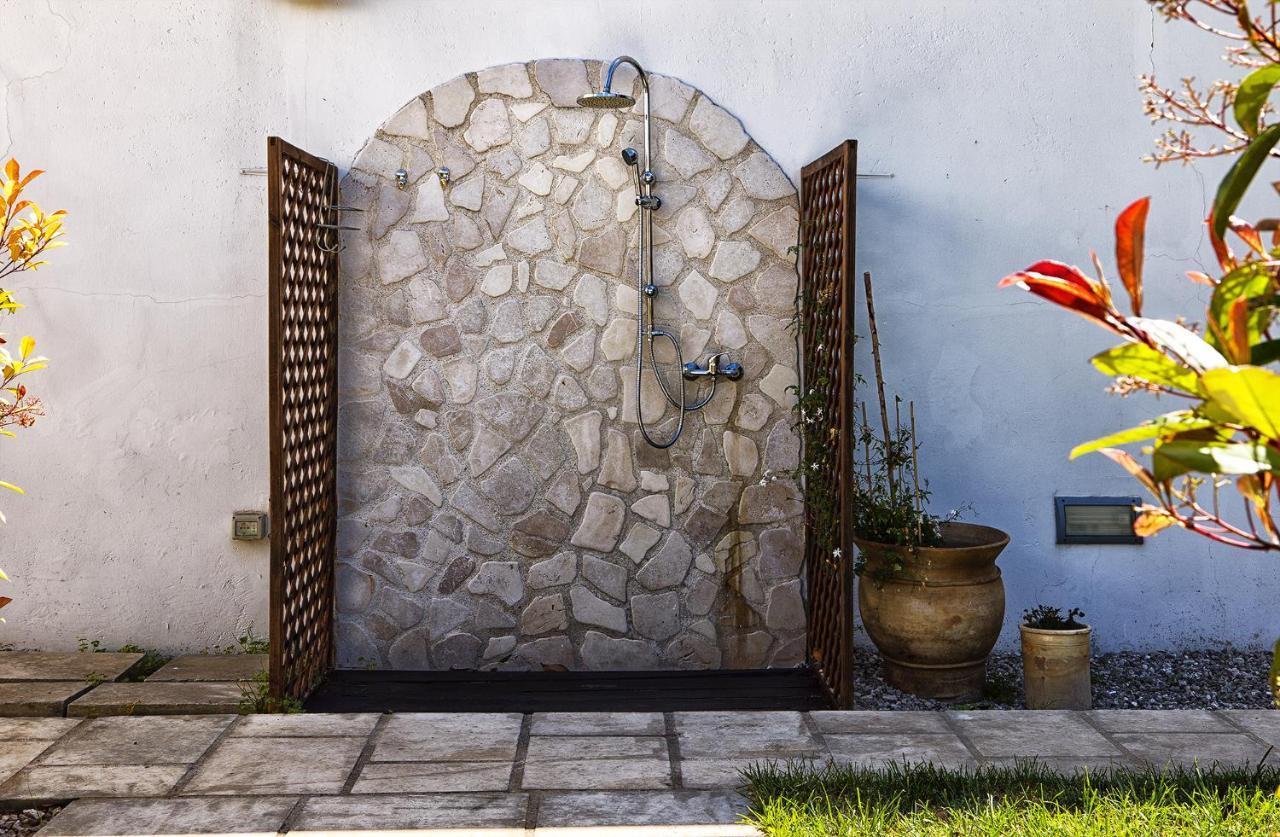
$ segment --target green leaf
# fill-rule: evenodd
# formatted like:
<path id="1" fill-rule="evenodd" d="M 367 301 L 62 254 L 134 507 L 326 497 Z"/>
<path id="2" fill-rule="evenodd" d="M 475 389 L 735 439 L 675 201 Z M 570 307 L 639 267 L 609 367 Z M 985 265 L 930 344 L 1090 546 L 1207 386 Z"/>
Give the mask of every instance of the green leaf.
<path id="1" fill-rule="evenodd" d="M 1248 136 L 1253 137 L 1257 135 L 1262 111 L 1274 87 L 1280 80 L 1280 65 L 1272 64 L 1257 69 L 1246 76 L 1240 83 L 1234 101 L 1234 116 L 1237 123 Z"/>
<path id="2" fill-rule="evenodd" d="M 1214 289 L 1209 308 L 1209 315 L 1217 325 L 1221 335 L 1230 334 L 1230 311 L 1232 304 L 1242 297 L 1253 300 L 1274 295 L 1274 281 L 1269 268 L 1257 262 L 1243 265 L 1229 272 Z M 1254 344 L 1270 322 L 1274 310 L 1269 304 L 1252 307 L 1248 319 L 1249 343 Z M 1206 337 L 1210 343 L 1220 350 L 1224 349 L 1213 329 L 1208 329 Z"/>
<path id="3" fill-rule="evenodd" d="M 1152 470 L 1156 482 L 1163 482 L 1187 473 L 1243 475 L 1276 470 L 1280 470 L 1280 454 L 1263 444 L 1249 443 L 1230 443 L 1194 440 L 1176 440 L 1157 445 L 1152 458 Z"/>
<path id="4" fill-rule="evenodd" d="M 1280 375 L 1262 367 L 1250 366 L 1232 366 L 1208 371 L 1201 377 L 1201 386 L 1206 397 L 1242 424 L 1255 429 L 1264 436 L 1271 439 L 1280 438 Z"/>
<path id="5" fill-rule="evenodd" d="M 1220 240 L 1225 236 L 1229 219 L 1234 213 L 1249 186 L 1272 149 L 1280 139 L 1280 124 L 1270 127 L 1258 134 L 1242 152 L 1220 184 L 1214 199 L 1212 218 L 1214 231 Z"/>
<path id="6" fill-rule="evenodd" d="M 1157 345 L 1180 358 L 1188 365 L 1197 372 L 1228 365 L 1227 359 L 1216 349 L 1190 330 L 1172 321 L 1157 319 L 1133 317 L 1129 318 L 1129 322 L 1144 331 Z"/>
<path id="7" fill-rule="evenodd" d="M 1158 351 L 1144 344 L 1126 343 L 1093 356 L 1091 362 L 1100 371 L 1111 376 L 1129 376 L 1191 394 L 1198 393 L 1197 375 L 1194 370 L 1179 364 Z"/>
<path id="8" fill-rule="evenodd" d="M 1215 424 L 1211 420 L 1197 416 L 1190 411 L 1177 411 L 1160 416 L 1149 422 L 1078 445 L 1070 452 L 1069 459 L 1075 459 L 1082 455 L 1108 447 L 1170 435 L 1184 431 L 1207 428 Z"/>
<path id="9" fill-rule="evenodd" d="M 1280 360 L 1280 340 L 1270 340 L 1253 344 L 1251 354 L 1251 364 L 1257 366 L 1261 366 L 1275 362 Z"/>

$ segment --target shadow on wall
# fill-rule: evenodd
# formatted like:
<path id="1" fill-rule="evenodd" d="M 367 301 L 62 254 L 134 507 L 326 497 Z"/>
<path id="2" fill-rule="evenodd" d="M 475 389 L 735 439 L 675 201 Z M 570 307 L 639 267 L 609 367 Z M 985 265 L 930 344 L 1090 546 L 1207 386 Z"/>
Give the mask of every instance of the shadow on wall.
<path id="1" fill-rule="evenodd" d="M 636 394 L 635 191 L 619 151 L 642 144 L 636 113 L 577 108 L 576 98 L 600 85 L 600 63 L 557 59 L 496 67 L 448 81 L 402 107 L 366 145 L 343 182 L 343 202 L 367 209 L 367 230 L 348 239 L 344 260 L 340 403 L 339 653 L 341 665 L 414 669 L 622 669 L 792 666 L 803 659 L 805 618 L 799 574 L 802 557 L 798 495 L 789 475 L 799 456 L 790 413 L 796 361 L 790 323 L 796 280 L 787 251 L 797 236 L 796 194 L 789 180 L 731 116 L 698 91 L 673 78 L 650 75 L 655 147 L 655 282 L 660 288 L 657 318 L 679 334 L 689 358 L 724 349 L 741 358 L 747 374 L 740 383 L 723 382 L 709 407 L 688 417 L 684 437 L 668 451 L 651 448 L 638 438 L 637 411 L 664 437 L 677 419 L 652 376 Z M 613 89 L 626 92 L 635 80 L 619 71 Z"/>

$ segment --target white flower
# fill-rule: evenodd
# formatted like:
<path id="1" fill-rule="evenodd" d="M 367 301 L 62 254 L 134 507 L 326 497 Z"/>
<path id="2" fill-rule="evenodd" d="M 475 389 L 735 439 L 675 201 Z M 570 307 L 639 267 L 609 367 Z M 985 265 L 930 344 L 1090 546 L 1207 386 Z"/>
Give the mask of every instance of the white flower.
<path id="1" fill-rule="evenodd" d="M 839 559 L 842 555 L 842 549 L 838 547 L 832 551 L 832 557 Z"/>

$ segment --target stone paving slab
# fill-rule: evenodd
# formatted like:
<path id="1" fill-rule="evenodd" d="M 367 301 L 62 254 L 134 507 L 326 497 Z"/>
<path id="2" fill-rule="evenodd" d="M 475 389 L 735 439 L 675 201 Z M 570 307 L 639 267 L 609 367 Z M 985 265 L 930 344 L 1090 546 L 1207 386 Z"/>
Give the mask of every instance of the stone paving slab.
<path id="1" fill-rule="evenodd" d="M 948 712 L 949 717 L 960 734 L 966 737 L 982 757 L 995 758 L 1020 757 L 1122 757 L 1123 753 L 1088 723 L 1080 713 L 1054 710 L 1039 711 L 996 711 Z"/>
<path id="2" fill-rule="evenodd" d="M 93 680 L 115 681 L 124 675 L 144 657 L 141 653 L 117 653 L 8 651 L 0 653 L 0 681 L 76 681 L 87 682 Z"/>
<path id="3" fill-rule="evenodd" d="M 306 801 L 292 826 L 291 834 L 323 832 L 372 832 L 378 830 L 449 829 L 453 831 L 433 832 L 443 837 L 450 834 L 468 837 L 524 837 L 528 797 L 523 793 L 494 793 L 490 794 L 456 794 L 400 795 L 376 797 L 314 797 Z"/>
<path id="4" fill-rule="evenodd" d="M 805 719 L 800 712 L 745 711 L 741 712 L 674 712 L 674 721 L 682 756 L 688 758 L 775 758 L 810 757 L 825 754 L 825 745 L 810 733 Z"/>
<path id="5" fill-rule="evenodd" d="M 504 761 L 474 762 L 366 762 L 352 789 L 353 794 L 409 794 L 457 792 L 506 791 L 510 786 L 513 769 L 512 763 Z"/>
<path id="6" fill-rule="evenodd" d="M 1095 710 L 1085 713 L 1085 717 L 1105 731 L 1113 733 L 1136 732 L 1237 732 L 1235 728 L 1220 714 L 1205 710 L 1179 710 L 1175 711 L 1155 710 Z"/>
<path id="7" fill-rule="evenodd" d="M 182 792 L 188 795 L 253 795 L 336 794 L 341 792 L 359 757 L 364 744 L 363 737 L 285 738 L 253 737 L 225 739 L 198 768 Z"/>
<path id="8" fill-rule="evenodd" d="M 1280 711 L 1274 710 L 1232 710 L 1222 713 L 1242 728 L 1280 750 Z"/>
<path id="9" fill-rule="evenodd" d="M 239 684 L 230 682 L 147 682 L 136 683 L 107 683 L 97 687 L 67 706 L 67 716 L 90 718 L 117 715 L 140 715 L 235 714 L 245 693 Z"/>
<path id="10" fill-rule="evenodd" d="M 56 717 L 64 715 L 70 702 L 91 689 L 91 685 L 85 680 L 70 681 L 24 681 L 0 682 L 0 716 L 11 717 Z"/>
<path id="11" fill-rule="evenodd" d="M 146 678 L 146 682 L 220 682 L 252 680 L 255 675 L 268 669 L 268 654 L 197 654 L 178 656 Z"/>
<path id="12" fill-rule="evenodd" d="M 829 751 L 833 760 L 840 763 L 869 767 L 880 767 L 887 762 L 908 763 L 928 762 L 949 768 L 976 767 L 976 760 L 958 737 L 949 731 L 945 733 L 829 734 L 824 736 Z"/>
<path id="13" fill-rule="evenodd" d="M 6 740 L 0 737 L 0 784 L 6 781 L 38 756 L 45 750 L 52 746 L 52 742 L 39 740 Z"/>
<path id="14" fill-rule="evenodd" d="M 0 786 L 0 800 L 65 800 L 96 796 L 113 797 L 137 797 L 162 796 L 172 790 L 187 771 L 188 765 L 113 765 L 107 766 L 89 765 L 49 766 L 36 765 L 26 767 Z"/>
<path id="15" fill-rule="evenodd" d="M 665 734 L 665 719 L 661 712 L 565 712 L 561 713 L 536 713 L 532 719 L 531 734 L 535 736 L 560 736 L 619 735 L 640 736 Z"/>
<path id="16" fill-rule="evenodd" d="M 1267 751 L 1268 745 L 1258 742 L 1251 736 L 1240 733 L 1128 733 L 1115 735 L 1114 739 L 1133 755 L 1136 760 L 1160 767 L 1175 765 L 1208 767 L 1215 763 L 1234 766 L 1258 764 Z"/>
<path id="17" fill-rule="evenodd" d="M 823 733 L 854 733 L 877 734 L 902 733 L 953 733 L 943 713 L 928 711 L 856 711 L 814 711 L 809 714 Z"/>
<path id="18" fill-rule="evenodd" d="M 625 826 L 627 835 L 757 835 L 756 829 L 738 823 L 747 806 L 742 797 L 731 791 L 643 791 L 619 792 L 598 791 L 546 794 L 541 800 L 535 834 L 539 837 L 571 837 L 609 833 L 583 830 Z"/>
<path id="19" fill-rule="evenodd" d="M 22 740 L 41 740 L 50 741 L 58 739 L 82 722 L 78 719 L 58 718 L 53 717 L 43 718 L 18 718 L 0 717 L 0 742 Z"/>
<path id="20" fill-rule="evenodd" d="M 50 749 L 40 763 L 48 765 L 102 765 L 191 764 L 198 760 L 233 720 L 231 716 L 163 716 L 159 717 L 112 717 L 89 720 L 80 726 L 74 735 L 69 735 Z"/>
<path id="21" fill-rule="evenodd" d="M 318 737 L 341 736 L 367 736 L 372 732 L 380 716 L 372 713 L 354 714 L 290 714 L 286 715 L 264 714 L 244 716 L 231 733 L 232 737 L 266 736 L 271 737 Z"/>
<path id="22" fill-rule="evenodd" d="M 498 714 L 494 713 L 407 713 L 392 715 L 384 727 L 372 755 L 373 761 L 498 761 L 514 759 L 523 718 L 519 713 Z"/>
<path id="23" fill-rule="evenodd" d="M 70 837 L 74 835 L 152 835 L 207 834 L 275 835 L 283 826 L 297 800 L 290 797 L 206 798 L 184 798 L 117 800 L 83 799 L 73 802 L 39 832 L 50 837 Z"/>
<path id="24" fill-rule="evenodd" d="M 524 768 L 523 787 L 529 789 L 657 789 L 673 787 L 672 774 L 666 739 L 661 737 L 615 736 L 535 736 L 530 739 Z"/>

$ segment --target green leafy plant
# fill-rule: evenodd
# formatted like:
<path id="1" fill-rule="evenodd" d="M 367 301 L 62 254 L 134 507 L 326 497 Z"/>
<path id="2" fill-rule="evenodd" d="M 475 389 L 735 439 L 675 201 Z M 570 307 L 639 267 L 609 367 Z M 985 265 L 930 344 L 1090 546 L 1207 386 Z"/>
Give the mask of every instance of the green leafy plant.
<path id="1" fill-rule="evenodd" d="M 295 698 L 288 697 L 278 700 L 270 696 L 270 688 L 269 671 L 259 671 L 250 680 L 240 682 L 241 698 L 238 704 L 238 713 L 243 714 L 256 714 L 260 713 L 289 714 L 301 713 L 305 711 L 302 703 Z"/>
<path id="2" fill-rule="evenodd" d="M 1151 499 L 1140 507 L 1134 531 L 1149 536 L 1175 526 L 1222 544 L 1255 551 L 1280 551 L 1280 535 L 1273 500 L 1280 492 L 1280 375 L 1270 367 L 1280 360 L 1280 339 L 1272 331 L 1280 299 L 1280 219 L 1266 219 L 1254 225 L 1234 214 L 1265 162 L 1277 154 L 1280 124 L 1267 124 L 1270 96 L 1280 77 L 1280 21 L 1276 2 L 1264 2 L 1262 15 L 1252 14 L 1245 0 L 1149 0 L 1167 19 L 1186 21 L 1231 41 L 1226 60 L 1249 71 L 1240 82 L 1216 82 L 1205 91 L 1188 78 L 1179 92 L 1160 88 L 1150 76 L 1142 79 L 1149 115 L 1179 125 L 1157 140 L 1156 163 L 1236 154 L 1236 160 L 1218 186 L 1205 227 L 1218 264 L 1217 275 L 1191 270 L 1187 278 L 1212 290 L 1202 324 L 1144 316 L 1143 257 L 1149 198 L 1138 199 L 1121 212 L 1115 223 L 1115 264 L 1131 314 L 1119 310 L 1097 254 L 1091 254 L 1095 277 L 1061 261 L 1043 260 L 1004 278 L 999 285 L 1020 287 L 1091 321 L 1121 338 L 1124 342 L 1093 357 L 1093 366 L 1114 379 L 1110 391 L 1125 396 L 1141 392 L 1181 401 L 1181 408 L 1073 448 L 1071 458 L 1097 451 L 1120 465 L 1146 489 Z M 1210 129 L 1228 137 L 1222 144 L 1203 145 L 1189 128 Z M 1142 462 L 1122 445 L 1141 445 Z"/>
<path id="3" fill-rule="evenodd" d="M 1022 621 L 1027 627 L 1043 630 L 1076 630 L 1088 627 L 1083 623 L 1078 621 L 1076 617 L 1085 617 L 1085 612 L 1077 608 L 1071 608 L 1064 617 L 1060 609 L 1046 605 L 1039 605 L 1023 612 Z"/>

